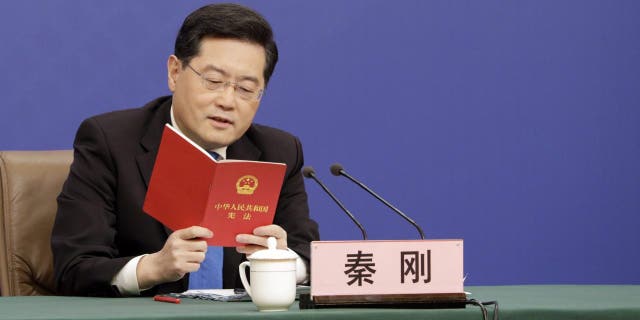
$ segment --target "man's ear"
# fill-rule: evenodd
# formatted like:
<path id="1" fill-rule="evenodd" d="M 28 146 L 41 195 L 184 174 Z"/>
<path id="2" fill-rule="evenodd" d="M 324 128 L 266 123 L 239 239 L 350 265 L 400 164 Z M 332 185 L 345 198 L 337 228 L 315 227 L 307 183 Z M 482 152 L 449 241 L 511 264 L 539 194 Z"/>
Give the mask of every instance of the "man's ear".
<path id="1" fill-rule="evenodd" d="M 170 55 L 167 61 L 168 88 L 171 92 L 175 92 L 176 86 L 177 81 L 182 67 L 181 61 L 174 55 Z"/>

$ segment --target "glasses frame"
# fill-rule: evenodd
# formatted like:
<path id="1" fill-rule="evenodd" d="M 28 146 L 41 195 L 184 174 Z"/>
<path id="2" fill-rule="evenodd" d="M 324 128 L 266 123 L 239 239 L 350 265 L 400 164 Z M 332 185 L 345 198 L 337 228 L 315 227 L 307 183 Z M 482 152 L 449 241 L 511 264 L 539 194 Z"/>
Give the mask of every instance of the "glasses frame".
<path id="1" fill-rule="evenodd" d="M 201 78 L 202 84 L 205 88 L 213 92 L 226 89 L 227 87 L 232 86 L 234 90 L 234 95 L 239 98 L 246 101 L 256 100 L 259 101 L 263 97 L 265 89 L 260 89 L 256 92 L 252 94 L 255 96 L 244 97 L 240 94 L 238 90 L 239 84 L 235 82 L 229 81 L 222 81 L 221 86 L 218 88 L 213 89 L 209 88 L 207 84 L 210 81 L 206 79 L 204 74 L 196 70 L 187 62 L 186 66 Z"/>

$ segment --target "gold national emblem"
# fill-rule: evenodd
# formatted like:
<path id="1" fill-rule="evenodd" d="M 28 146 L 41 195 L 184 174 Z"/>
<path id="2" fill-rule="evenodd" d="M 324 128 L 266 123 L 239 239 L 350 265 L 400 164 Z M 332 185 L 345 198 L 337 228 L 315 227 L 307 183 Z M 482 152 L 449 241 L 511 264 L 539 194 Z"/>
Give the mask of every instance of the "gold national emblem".
<path id="1" fill-rule="evenodd" d="M 254 176 L 250 175 L 246 175 L 241 177 L 237 180 L 236 185 L 237 193 L 243 195 L 252 195 L 258 186 L 258 179 Z"/>

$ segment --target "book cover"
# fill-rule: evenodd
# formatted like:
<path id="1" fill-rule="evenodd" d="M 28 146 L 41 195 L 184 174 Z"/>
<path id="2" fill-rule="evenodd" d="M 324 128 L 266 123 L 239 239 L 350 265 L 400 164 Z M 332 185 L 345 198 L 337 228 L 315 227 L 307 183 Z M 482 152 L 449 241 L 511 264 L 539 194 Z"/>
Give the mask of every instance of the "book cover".
<path id="1" fill-rule="evenodd" d="M 251 234 L 256 227 L 272 223 L 283 181 L 286 165 L 281 163 L 264 162 L 232 159 L 217 161 L 205 150 L 167 124 L 164 130 L 143 207 L 143 211 L 150 215 L 172 230 L 176 230 L 198 225 L 207 228 L 214 232 L 214 237 L 207 240 L 208 245 L 219 246 L 236 246 L 235 235 L 242 233 Z"/>

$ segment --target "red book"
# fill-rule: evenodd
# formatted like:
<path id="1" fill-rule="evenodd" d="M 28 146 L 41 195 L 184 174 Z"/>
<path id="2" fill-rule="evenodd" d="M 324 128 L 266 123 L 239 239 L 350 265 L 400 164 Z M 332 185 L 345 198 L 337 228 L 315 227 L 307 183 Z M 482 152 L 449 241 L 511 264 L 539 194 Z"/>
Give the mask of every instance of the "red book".
<path id="1" fill-rule="evenodd" d="M 208 228 L 214 232 L 214 238 L 207 239 L 208 245 L 221 246 L 236 246 L 235 235 L 242 233 L 251 234 L 256 227 L 272 224 L 284 176 L 286 165 L 282 163 L 263 162 L 232 159 L 217 161 L 205 150 L 167 124 L 164 129 L 161 142 L 144 203 L 143 210 L 173 231 L 196 225 Z"/>

